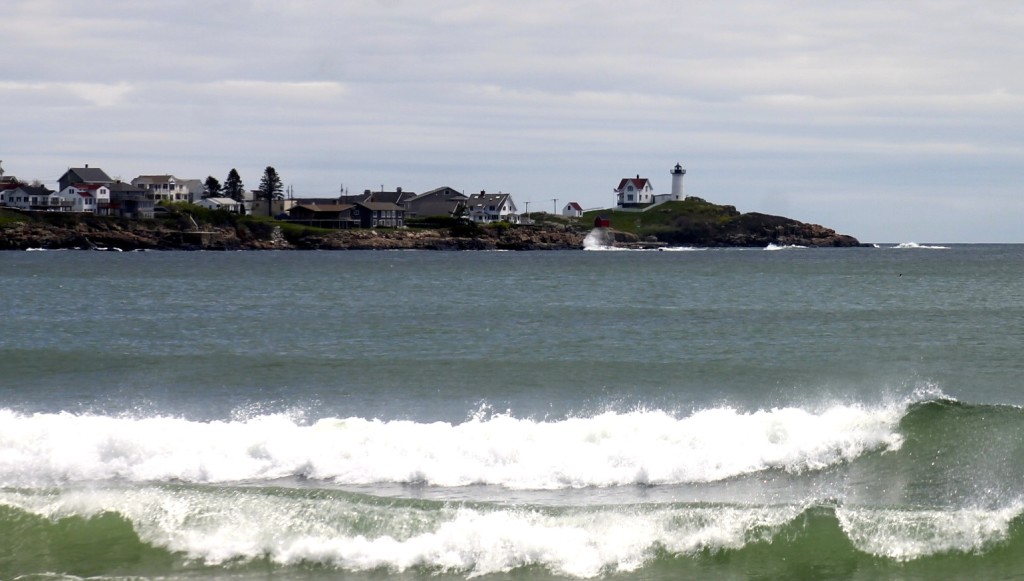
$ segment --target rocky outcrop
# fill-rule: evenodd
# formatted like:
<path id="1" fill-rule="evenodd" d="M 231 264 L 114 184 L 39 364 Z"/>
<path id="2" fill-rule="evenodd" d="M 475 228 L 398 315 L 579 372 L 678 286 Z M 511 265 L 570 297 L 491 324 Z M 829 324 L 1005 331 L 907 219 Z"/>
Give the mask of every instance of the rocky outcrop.
<path id="1" fill-rule="evenodd" d="M 553 227 L 545 228 L 481 228 L 471 235 L 457 236 L 445 230 L 426 229 L 388 230 L 352 230 L 322 235 L 303 237 L 295 242 L 295 248 L 318 249 L 357 249 L 362 250 L 385 249 L 454 250 L 553 250 L 581 248 L 585 233 L 574 229 Z"/>
<path id="2" fill-rule="evenodd" d="M 714 247 L 765 247 L 769 245 L 819 247 L 847 247 L 864 246 L 855 237 L 836 233 L 833 229 L 814 224 L 808 224 L 787 218 L 757 213 L 738 214 L 726 220 L 695 220 L 684 217 L 678 218 L 671 229 L 655 234 L 658 240 L 672 245 Z"/>
<path id="3" fill-rule="evenodd" d="M 429 229 L 321 231 L 248 220 L 226 225 L 197 225 L 188 219 L 138 221 L 90 216 L 33 216 L 19 215 L 16 219 L 0 220 L 0 250 L 50 249 L 189 250 L 256 250 L 281 249 L 368 250 L 399 249 L 437 250 L 548 250 L 581 249 L 591 228 L 556 223 L 534 226 L 501 225 L 485 227 L 462 225 L 458 227 Z M 787 218 L 754 213 L 742 214 L 732 211 L 728 216 L 710 217 L 677 216 L 669 226 L 641 237 L 627 232 L 607 230 L 603 244 L 634 248 L 654 248 L 667 245 L 694 246 L 764 247 L 770 244 L 822 247 L 860 246 L 856 239 L 818 225 L 801 223 Z"/>

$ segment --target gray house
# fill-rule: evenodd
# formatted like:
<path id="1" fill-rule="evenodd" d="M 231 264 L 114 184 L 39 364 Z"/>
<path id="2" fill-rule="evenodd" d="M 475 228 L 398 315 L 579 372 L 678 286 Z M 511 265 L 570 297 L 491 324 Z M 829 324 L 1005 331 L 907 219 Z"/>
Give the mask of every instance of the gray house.
<path id="1" fill-rule="evenodd" d="M 82 168 L 69 168 L 58 180 L 59 187 L 57 191 L 65 191 L 68 187 L 80 184 L 92 184 L 109 185 L 115 182 L 101 168 L 90 168 L 87 164 Z"/>
<path id="2" fill-rule="evenodd" d="M 154 217 L 154 201 L 148 197 L 148 192 L 144 188 L 120 181 L 116 181 L 108 186 L 110 191 L 110 214 L 127 218 L 142 219 L 149 219 Z"/>
<path id="3" fill-rule="evenodd" d="M 465 207 L 468 197 L 450 187 L 445 186 L 426 192 L 406 201 L 404 205 L 408 216 L 422 217 L 439 216 L 456 216 Z"/>

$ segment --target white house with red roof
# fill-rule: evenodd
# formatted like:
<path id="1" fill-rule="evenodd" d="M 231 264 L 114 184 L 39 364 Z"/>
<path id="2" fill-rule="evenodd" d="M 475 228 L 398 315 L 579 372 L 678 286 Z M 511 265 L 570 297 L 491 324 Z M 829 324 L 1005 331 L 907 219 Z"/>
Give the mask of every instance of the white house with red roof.
<path id="1" fill-rule="evenodd" d="M 67 186 L 56 195 L 65 202 L 72 212 L 84 212 L 95 213 L 99 215 L 108 215 L 110 208 L 110 188 L 103 184 L 78 184 Z"/>
<path id="2" fill-rule="evenodd" d="M 647 178 L 641 178 L 638 173 L 635 178 L 623 178 L 615 189 L 616 195 L 616 205 L 620 207 L 632 207 L 652 204 L 654 195 L 652 184 Z"/>
<path id="3" fill-rule="evenodd" d="M 583 208 L 577 202 L 573 201 L 567 204 L 563 209 L 561 213 L 563 216 L 571 218 L 578 218 L 582 216 L 583 212 Z"/>

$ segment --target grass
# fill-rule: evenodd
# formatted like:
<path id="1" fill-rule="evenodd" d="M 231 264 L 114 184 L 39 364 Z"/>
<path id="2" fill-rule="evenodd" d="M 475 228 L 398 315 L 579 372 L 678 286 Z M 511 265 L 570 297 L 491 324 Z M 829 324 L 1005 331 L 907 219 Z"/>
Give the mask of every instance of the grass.
<path id="1" fill-rule="evenodd" d="M 740 215 L 735 207 L 710 203 L 700 198 L 690 197 L 683 201 L 667 202 L 642 212 L 631 212 L 613 208 L 585 212 L 580 221 L 585 224 L 592 224 L 598 216 L 609 219 L 611 228 L 641 236 L 651 235 L 660 232 L 669 232 L 696 227 L 719 226 L 731 221 Z"/>
<path id="2" fill-rule="evenodd" d="M 0 209 L 0 227 L 8 227 L 17 224 L 31 222 L 31 218 L 19 212 L 4 209 Z"/>

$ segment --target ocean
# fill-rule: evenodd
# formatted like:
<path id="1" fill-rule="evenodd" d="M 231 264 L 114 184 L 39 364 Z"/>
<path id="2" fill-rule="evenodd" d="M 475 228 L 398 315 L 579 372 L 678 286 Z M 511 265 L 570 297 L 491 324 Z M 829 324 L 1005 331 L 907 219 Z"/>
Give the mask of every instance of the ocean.
<path id="1" fill-rule="evenodd" d="M 543 580 L 566 579 L 994 579 L 1024 575 L 1024 246 L 907 244 L 871 248 L 670 249 L 663 251 L 442 252 L 388 251 L 136 252 L 50 251 L 0 252 L 0 579 L 334 579 Z"/>

